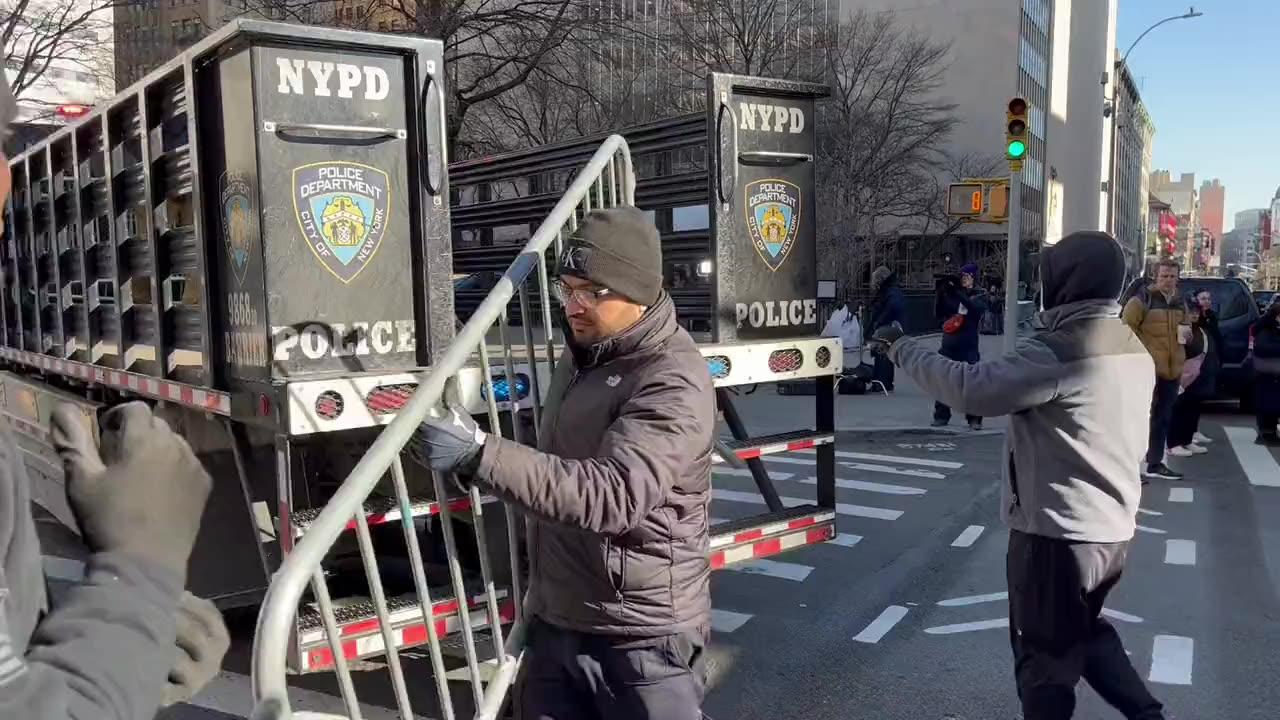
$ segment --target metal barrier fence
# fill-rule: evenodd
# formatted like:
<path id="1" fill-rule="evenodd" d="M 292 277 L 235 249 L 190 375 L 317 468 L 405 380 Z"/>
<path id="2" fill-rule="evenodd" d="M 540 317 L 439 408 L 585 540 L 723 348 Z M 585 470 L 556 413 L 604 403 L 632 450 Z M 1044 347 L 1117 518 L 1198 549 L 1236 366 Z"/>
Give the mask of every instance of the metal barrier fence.
<path id="1" fill-rule="evenodd" d="M 359 701 L 336 627 L 335 613 L 321 563 L 352 520 L 386 650 L 386 663 L 399 712 L 403 718 L 415 718 L 399 656 L 363 504 L 389 470 L 408 548 L 411 571 L 429 641 L 429 655 L 442 717 L 453 720 L 455 713 L 435 623 L 400 454 L 428 413 L 440 411 L 450 380 L 470 364 L 478 363 L 483 372 L 491 433 L 501 432 L 500 412 L 487 343 L 496 326 L 507 388 L 515 388 L 515 359 L 507 306 L 518 295 L 522 314 L 528 317 L 530 297 L 536 297 L 546 331 L 536 343 L 529 323 L 524 323 L 524 349 L 532 377 L 534 428 L 540 412 L 539 354 L 545 353 L 545 372 L 554 371 L 555 351 L 546 250 L 553 247 L 558 255 L 566 235 L 574 231 L 581 216 L 596 208 L 635 204 L 635 178 L 629 147 L 623 137 L 615 134 L 603 142 L 447 349 L 420 378 L 416 393 L 384 429 L 284 561 L 273 578 L 259 616 L 251 667 L 256 720 L 362 719 Z M 458 602 L 467 668 L 478 720 L 497 718 L 519 666 L 523 644 L 519 555 L 514 511 L 506 507 L 508 547 L 516 611 L 515 623 L 504 640 L 493 575 L 489 566 L 479 489 L 469 489 L 487 618 L 498 663 L 488 682 L 483 684 L 467 602 Z M 346 716 L 291 712 L 288 696 L 286 661 L 299 604 L 309 583 L 330 645 Z M 448 502 L 440 502 L 440 516 L 454 598 L 467 596 Z M 520 441 L 519 400 L 512 391 L 507 404 L 512 440 Z M 448 483 L 440 473 L 432 473 L 436 498 L 446 498 Z M 536 292 L 529 286 L 536 274 Z"/>

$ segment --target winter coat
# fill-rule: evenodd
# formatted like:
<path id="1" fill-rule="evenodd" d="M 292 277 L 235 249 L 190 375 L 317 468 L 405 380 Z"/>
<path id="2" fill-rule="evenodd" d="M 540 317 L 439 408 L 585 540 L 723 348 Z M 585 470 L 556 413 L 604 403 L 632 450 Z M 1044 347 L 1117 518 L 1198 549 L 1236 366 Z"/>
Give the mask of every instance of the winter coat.
<path id="1" fill-rule="evenodd" d="M 939 293 L 935 310 L 940 325 L 959 312 L 960 307 L 965 308 L 964 322 L 956 333 L 943 333 L 940 345 L 940 354 L 950 359 L 968 362 L 977 362 L 980 358 L 980 336 L 981 322 L 988 309 L 987 295 L 979 289 L 967 290 L 957 287 L 950 287 Z"/>
<path id="2" fill-rule="evenodd" d="M 711 462 L 716 411 L 713 384 L 705 361 L 689 334 L 677 325 L 673 303 L 666 293 L 631 329 L 587 348 L 571 343 L 557 365 L 541 420 L 538 450 L 492 435 L 484 444 L 476 480 L 527 512 L 530 565 L 528 611 L 553 626 L 590 633 L 651 638 L 707 628 L 710 616 L 708 535 Z"/>
<path id="3" fill-rule="evenodd" d="M 1155 363 L 1156 373 L 1161 380 L 1180 380 L 1186 352 L 1178 339 L 1178 327 L 1182 324 L 1185 313 L 1179 302 L 1172 302 L 1152 285 L 1140 291 L 1125 304 L 1121 317 L 1125 324 L 1129 325 L 1150 353 Z"/>
<path id="4" fill-rule="evenodd" d="M 898 287 L 896 274 L 891 274 L 877 289 L 871 304 L 871 318 L 868 324 L 872 332 L 895 322 L 905 325 L 906 301 L 902 290 Z"/>
<path id="5" fill-rule="evenodd" d="M 1187 326 L 1187 331 L 1189 335 L 1189 341 L 1183 346 L 1186 357 L 1180 379 L 1180 389 L 1185 391 L 1197 381 L 1206 358 L 1206 334 L 1197 326 Z"/>
<path id="6" fill-rule="evenodd" d="M 1222 336 L 1218 324 L 1217 316 L 1211 311 L 1202 311 L 1201 318 L 1196 327 L 1201 331 L 1205 346 L 1204 357 L 1195 381 L 1185 391 L 1198 399 L 1211 399 L 1216 391 L 1218 374 L 1221 367 Z"/>

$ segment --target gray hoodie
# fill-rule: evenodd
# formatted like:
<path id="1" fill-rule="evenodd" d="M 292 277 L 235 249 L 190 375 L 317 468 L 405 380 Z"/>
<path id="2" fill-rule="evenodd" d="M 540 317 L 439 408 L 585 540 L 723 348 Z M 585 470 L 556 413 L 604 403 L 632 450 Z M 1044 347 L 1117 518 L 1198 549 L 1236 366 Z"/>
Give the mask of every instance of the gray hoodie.
<path id="1" fill-rule="evenodd" d="M 31 487 L 19 448 L 7 424 L 0 419 L 0 720 L 137 720 L 155 717 L 175 654 L 177 606 L 183 590 L 180 577 L 130 557 L 101 552 L 88 560 L 84 581 L 71 588 L 58 606 L 49 612 L 39 543 L 30 509 Z M 0 119 L 4 131 L 15 112 L 13 96 L 4 82 L 0 80 Z"/>
<path id="2" fill-rule="evenodd" d="M 1065 540 L 1106 543 L 1132 539 L 1141 492 L 1139 470 L 1147 443 L 1149 409 L 1155 382 L 1154 361 L 1131 329 L 1118 319 L 1120 306 L 1115 302 L 1124 280 L 1123 254 L 1117 243 L 1104 233 L 1075 233 L 1043 253 L 1041 271 L 1045 309 L 1033 321 L 1034 333 L 999 359 L 970 364 L 948 360 L 917 341 L 905 339 L 894 344 L 889 357 L 928 394 L 963 413 L 984 416 L 1011 415 L 1004 450 L 1003 518 L 1010 529 Z"/>

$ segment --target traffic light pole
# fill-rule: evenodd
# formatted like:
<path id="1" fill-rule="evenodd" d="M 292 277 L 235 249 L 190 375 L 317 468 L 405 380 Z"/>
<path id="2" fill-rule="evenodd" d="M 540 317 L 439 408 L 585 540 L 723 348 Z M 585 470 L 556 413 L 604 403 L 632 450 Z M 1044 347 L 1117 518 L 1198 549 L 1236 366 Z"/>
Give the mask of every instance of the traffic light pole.
<path id="1" fill-rule="evenodd" d="M 1020 275 L 1021 227 L 1021 169 L 1010 172 L 1008 223 L 1008 236 L 1005 281 L 1005 303 L 1004 320 L 1005 350 L 1010 351 L 1015 347 L 1019 316 L 1018 309 L 1018 282 Z"/>

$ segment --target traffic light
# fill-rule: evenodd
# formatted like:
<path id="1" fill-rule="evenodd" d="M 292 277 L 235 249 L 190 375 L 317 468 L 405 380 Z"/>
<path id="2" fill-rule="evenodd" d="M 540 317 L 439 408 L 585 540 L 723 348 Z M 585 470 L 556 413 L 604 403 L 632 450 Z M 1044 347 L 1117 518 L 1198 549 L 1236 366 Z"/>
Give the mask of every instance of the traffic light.
<path id="1" fill-rule="evenodd" d="M 1005 184 L 1000 184 L 992 187 L 989 194 L 987 216 L 993 220 L 1001 220 L 1008 218 L 1009 200 L 1009 185 Z"/>
<path id="2" fill-rule="evenodd" d="M 975 217 L 982 214 L 984 205 L 984 188 L 982 183 L 976 182 L 966 182 L 962 183 L 951 183 L 948 187 L 946 202 L 946 215 L 953 217 Z"/>
<path id="3" fill-rule="evenodd" d="M 1021 97 L 1015 97 L 1009 101 L 1006 114 L 1006 155 L 1012 172 L 1019 172 L 1022 168 L 1022 163 L 1028 151 L 1027 121 L 1028 105 L 1025 99 Z"/>

